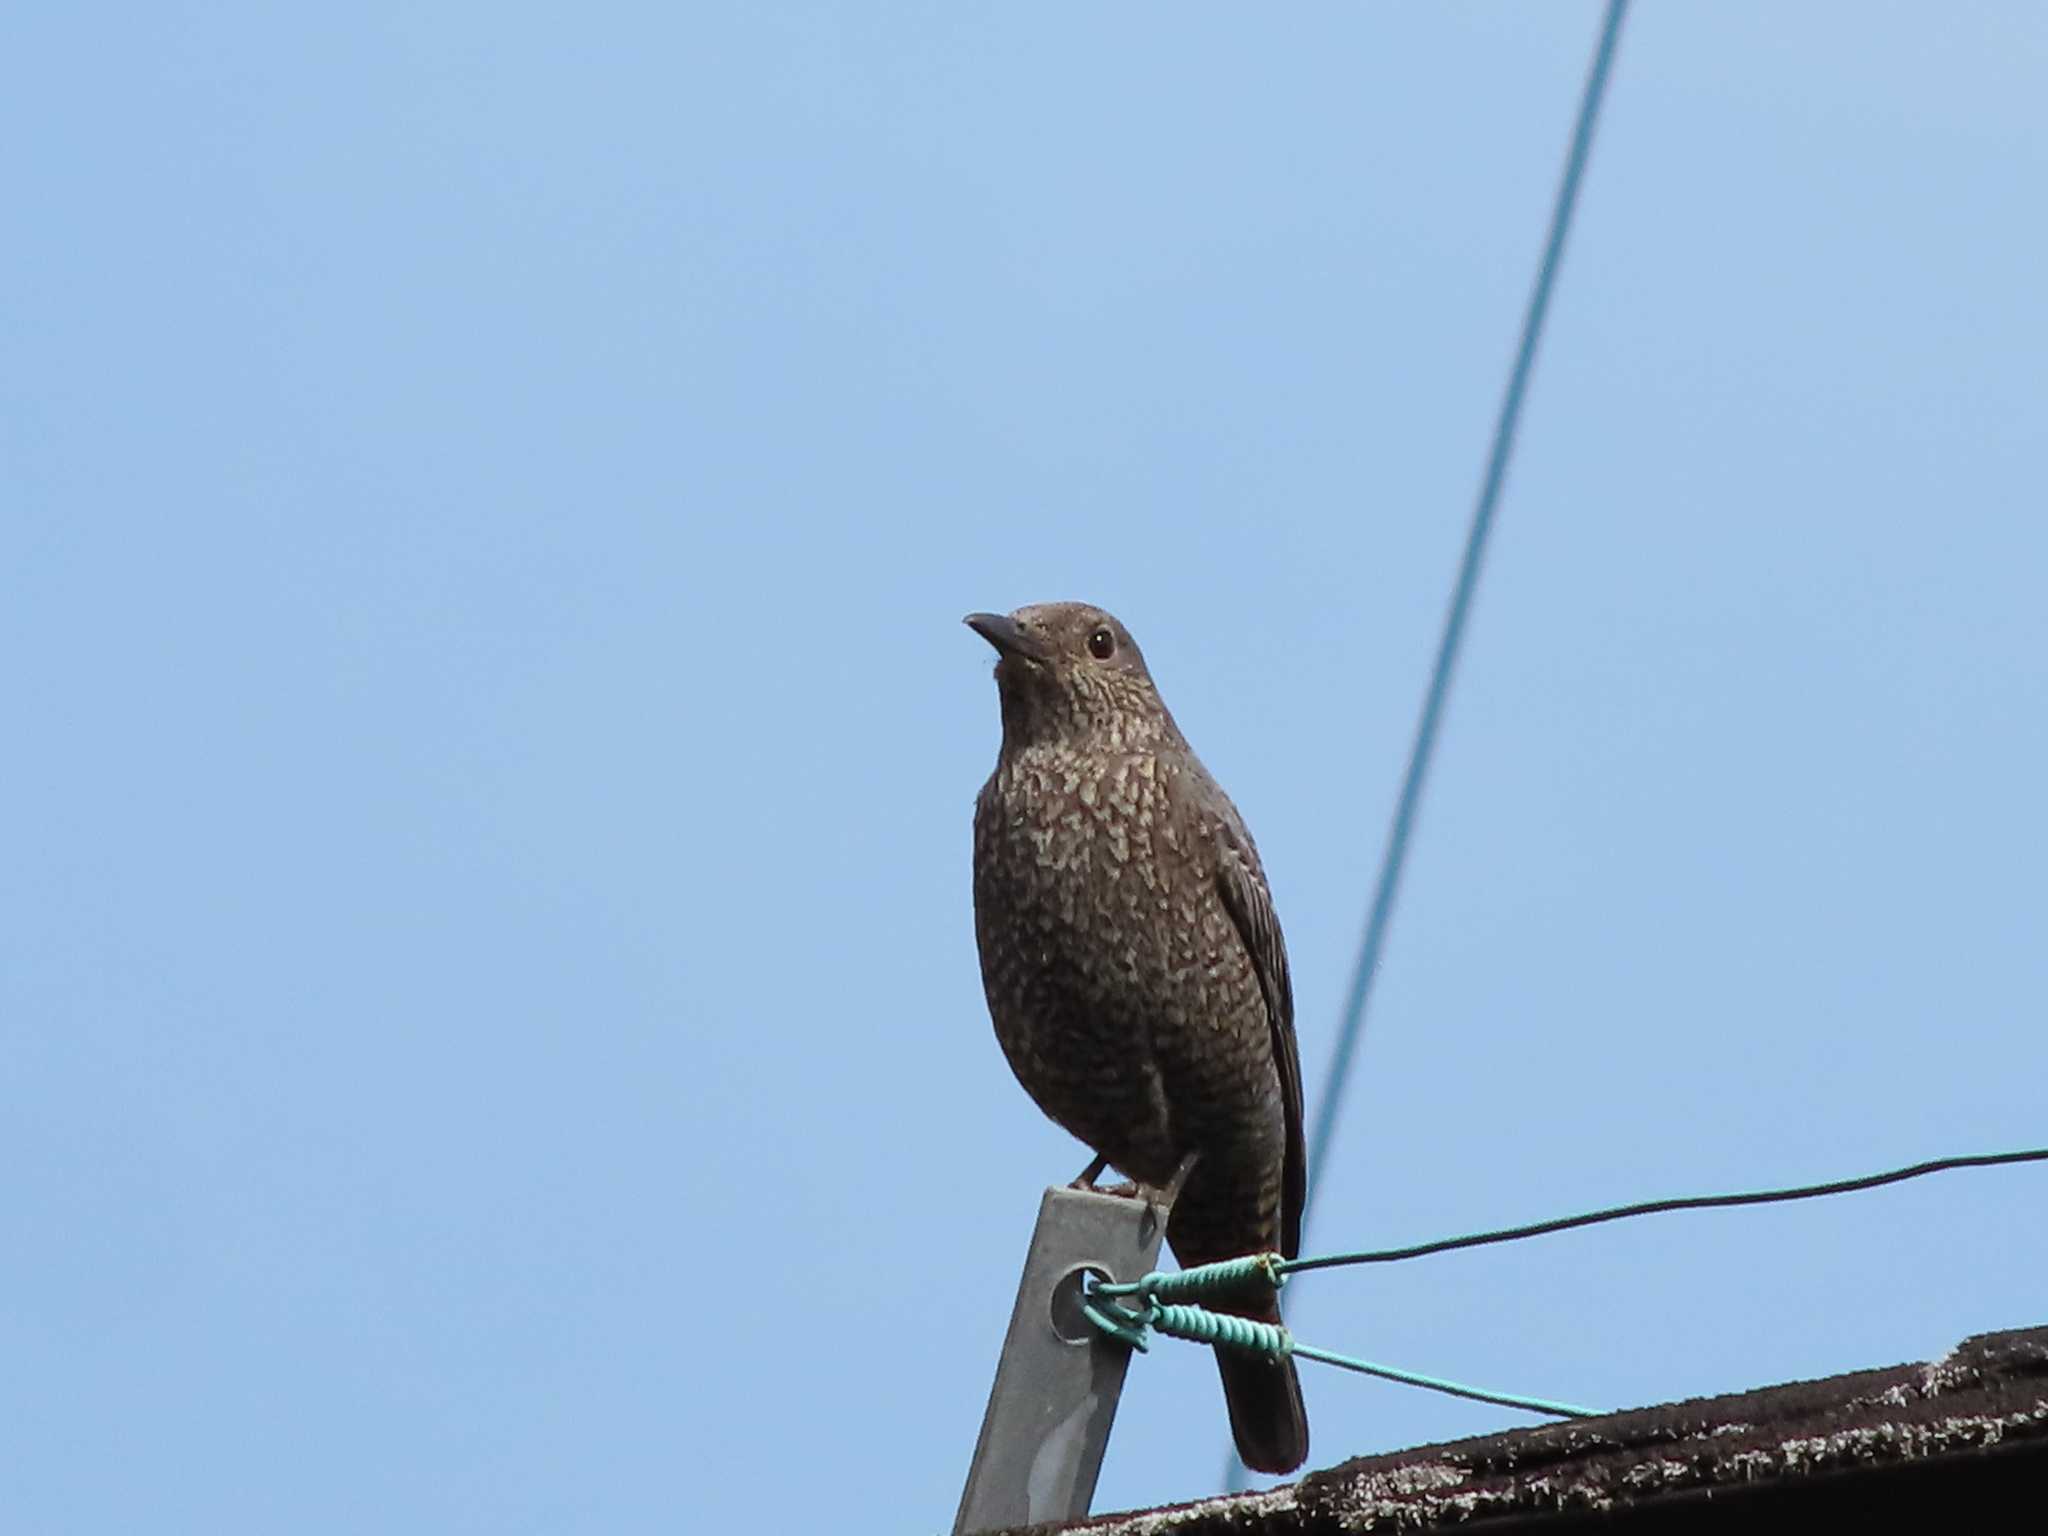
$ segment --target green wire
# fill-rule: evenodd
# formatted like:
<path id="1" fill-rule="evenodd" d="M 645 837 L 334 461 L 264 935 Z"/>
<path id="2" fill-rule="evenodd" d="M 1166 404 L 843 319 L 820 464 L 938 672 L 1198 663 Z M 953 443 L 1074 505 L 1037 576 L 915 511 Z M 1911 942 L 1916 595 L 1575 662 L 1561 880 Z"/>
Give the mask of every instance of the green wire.
<path id="1" fill-rule="evenodd" d="M 1484 1389 L 1302 1344 L 1283 1325 L 1262 1322 L 1193 1305 L 1157 1303 L 1148 1299 L 1136 1309 L 1111 1300 L 1100 1305 L 1084 1300 L 1083 1313 L 1099 1330 L 1142 1351 L 1148 1349 L 1148 1330 L 1197 1343 L 1248 1350 L 1283 1359 L 1291 1355 L 1475 1401 L 1561 1417 L 1598 1417 L 1600 1411 L 1540 1398 Z M 1090 1285 L 1089 1297 L 1132 1292 L 1132 1285 Z M 1172 1278 L 1203 1275 L 1201 1268 Z"/>
<path id="2" fill-rule="evenodd" d="M 1148 1330 L 1201 1343 L 1256 1350 L 1280 1357 L 1293 1355 L 1471 1400 L 1562 1417 L 1594 1417 L 1599 1411 L 1534 1397 L 1490 1391 L 1301 1344 L 1283 1327 L 1167 1300 L 1242 1290 L 1249 1283 L 1263 1282 L 1277 1291 L 1288 1275 L 1322 1269 L 1391 1262 L 1554 1233 L 1642 1215 L 1784 1202 L 1876 1188 L 1944 1171 L 2048 1161 L 2048 1147 L 1987 1154 L 1950 1156 L 1864 1176 L 1780 1189 L 1653 1200 L 1394 1249 L 1369 1250 L 1290 1260 L 1276 1253 L 1255 1254 L 1172 1272 L 1152 1272 L 1131 1283 L 1090 1281 L 1082 1311 L 1098 1329 L 1138 1349 L 1146 1349 Z"/>
<path id="3" fill-rule="evenodd" d="M 1141 1297 L 1153 1300 L 1209 1295 L 1248 1281 L 1262 1281 L 1276 1290 L 1284 1281 L 1286 1262 L 1278 1253 L 1259 1253 L 1176 1271 L 1153 1271 L 1133 1282 L 1118 1283 L 1100 1282 L 1091 1287 L 1091 1294 L 1112 1297 Z"/>
<path id="4" fill-rule="evenodd" d="M 1479 1389 L 1445 1379 L 1406 1371 L 1376 1363 L 1296 1343 L 1291 1352 L 1299 1357 L 1316 1360 L 1350 1370 L 1471 1400 L 1567 1418 L 1589 1418 L 1601 1416 L 1601 1411 L 1544 1399 Z"/>

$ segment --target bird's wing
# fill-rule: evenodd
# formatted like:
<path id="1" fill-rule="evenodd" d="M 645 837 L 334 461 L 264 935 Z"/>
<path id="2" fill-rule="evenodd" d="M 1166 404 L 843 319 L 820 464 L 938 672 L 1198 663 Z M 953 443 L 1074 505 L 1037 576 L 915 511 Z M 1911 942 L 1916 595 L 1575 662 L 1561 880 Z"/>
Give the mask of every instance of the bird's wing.
<path id="1" fill-rule="evenodd" d="M 1290 974 L 1284 939 L 1256 853 L 1249 841 L 1227 825 L 1220 828 L 1222 845 L 1217 878 L 1223 902 L 1252 960 L 1266 1004 L 1273 1057 L 1280 1081 L 1285 1119 L 1286 1147 L 1282 1186 L 1282 1251 L 1286 1257 L 1296 1257 L 1306 1190 L 1306 1156 L 1303 1121 L 1303 1101 Z"/>

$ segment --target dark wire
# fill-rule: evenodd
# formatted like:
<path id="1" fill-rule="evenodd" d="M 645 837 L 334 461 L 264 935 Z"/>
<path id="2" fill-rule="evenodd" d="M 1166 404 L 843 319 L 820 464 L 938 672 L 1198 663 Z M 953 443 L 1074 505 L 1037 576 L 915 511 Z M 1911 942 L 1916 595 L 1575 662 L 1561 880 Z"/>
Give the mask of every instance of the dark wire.
<path id="1" fill-rule="evenodd" d="M 1672 1198 L 1641 1202 L 1531 1224 L 1429 1242 L 1402 1248 L 1359 1252 L 1288 1261 L 1278 1267 L 1288 1274 L 1353 1265 L 1396 1262 L 1450 1251 L 1524 1239 L 1634 1217 L 1667 1212 L 1776 1203 L 1864 1190 L 1901 1182 L 1937 1172 L 2048 1160 L 2048 1148 L 1980 1155 L 1948 1157 L 1885 1172 L 1826 1183 L 1766 1191 Z"/>
<path id="2" fill-rule="evenodd" d="M 1310 1202 L 1316 1188 L 1314 1171 L 1323 1168 L 1362 1031 L 1368 1001 L 1405 863 L 1407 850 L 1511 454 L 1525 396 L 1627 8 L 1626 0 L 1610 0 L 1586 81 L 1541 260 L 1525 314 L 1520 341 L 1498 415 L 1482 483 L 1399 796 L 1310 1145 Z"/>
<path id="3" fill-rule="evenodd" d="M 1324 1166 L 1362 1030 L 1368 1000 L 1405 860 L 1406 852 L 1510 456 L 1526 390 L 1627 7 L 1627 0 L 1610 0 L 1585 86 L 1539 269 L 1525 314 L 1519 345 L 1498 416 L 1483 480 L 1396 808 L 1338 1038 L 1310 1141 L 1309 1165 L 1312 1175 L 1303 1215 L 1304 1234 L 1317 1185 L 1312 1173 Z M 1226 1459 L 1225 1487 L 1235 1492 L 1245 1487 L 1243 1465 L 1233 1454 Z"/>

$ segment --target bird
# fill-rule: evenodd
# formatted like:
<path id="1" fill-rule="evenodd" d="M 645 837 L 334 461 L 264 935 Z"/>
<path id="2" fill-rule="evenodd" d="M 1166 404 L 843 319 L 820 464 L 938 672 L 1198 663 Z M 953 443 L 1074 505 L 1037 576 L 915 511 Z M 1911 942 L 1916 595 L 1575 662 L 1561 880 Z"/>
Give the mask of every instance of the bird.
<path id="1" fill-rule="evenodd" d="M 1099 606 L 1057 601 L 963 620 L 995 649 L 1002 732 L 997 765 L 976 799 L 973 838 L 974 925 L 987 1004 L 999 1045 L 1020 1084 L 1043 1111 L 1096 1154 L 1078 1184 L 1089 1185 L 1107 1164 L 1170 1198 L 1166 1237 L 1183 1268 L 1268 1250 L 1296 1256 L 1307 1181 L 1300 1074 L 1287 950 L 1258 852 L 1239 812 L 1186 742 L 1126 626 Z M 1290 1473 L 1307 1459 L 1309 1429 L 1293 1360 L 1221 1345 L 1216 1353 L 1236 1448 L 1247 1468 Z M 1254 1284 L 1217 1300 L 1217 1308 L 1277 1325 L 1281 1314 L 1271 1287 Z"/>

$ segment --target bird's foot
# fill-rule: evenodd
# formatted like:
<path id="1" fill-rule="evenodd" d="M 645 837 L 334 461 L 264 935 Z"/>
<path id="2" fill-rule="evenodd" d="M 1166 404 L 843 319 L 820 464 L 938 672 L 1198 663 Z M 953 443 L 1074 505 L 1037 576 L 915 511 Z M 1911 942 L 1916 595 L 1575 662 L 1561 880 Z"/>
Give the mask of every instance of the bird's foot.
<path id="1" fill-rule="evenodd" d="M 1124 1198 L 1136 1197 L 1146 1192 L 1139 1184 L 1128 1181 L 1106 1186 L 1098 1186 L 1095 1181 L 1104 1172 L 1108 1165 L 1107 1158 L 1097 1157 L 1068 1187 L 1075 1190 Z"/>
<path id="2" fill-rule="evenodd" d="M 1199 1151 L 1190 1151 L 1182 1157 L 1168 1183 L 1156 1193 L 1155 1203 L 1165 1212 L 1170 1212 L 1177 1200 L 1189 1175 L 1199 1158 Z"/>

